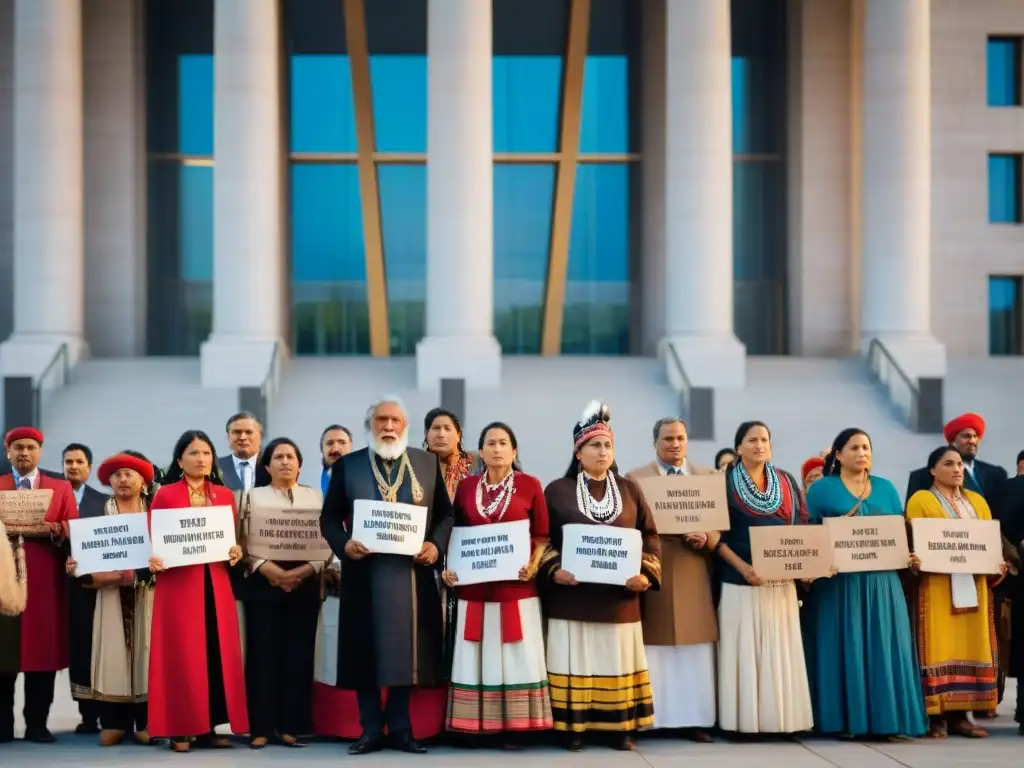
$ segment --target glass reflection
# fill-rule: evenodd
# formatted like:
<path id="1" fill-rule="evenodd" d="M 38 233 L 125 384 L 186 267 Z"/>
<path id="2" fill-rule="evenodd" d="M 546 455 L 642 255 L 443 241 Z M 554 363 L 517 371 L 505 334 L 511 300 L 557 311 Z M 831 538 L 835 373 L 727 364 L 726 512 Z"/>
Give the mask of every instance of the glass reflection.
<path id="1" fill-rule="evenodd" d="M 583 85 L 580 148 L 581 153 L 626 153 L 630 151 L 629 121 L 629 82 L 628 61 L 626 56 L 604 56 L 590 55 L 586 58 Z"/>
<path id="2" fill-rule="evenodd" d="M 582 164 L 578 166 L 573 209 L 561 351 L 565 354 L 596 354 L 607 355 L 628 354 L 629 345 L 630 171 L 628 164 Z"/>
<path id="3" fill-rule="evenodd" d="M 557 150 L 562 66 L 562 57 L 551 55 L 495 56 L 493 60 L 493 113 L 494 151 L 498 153 L 531 152 L 553 152 Z"/>
<path id="4" fill-rule="evenodd" d="M 494 173 L 494 328 L 504 354 L 539 354 L 541 329 L 551 230 L 555 172 L 555 165 L 513 165 L 495 164 Z"/>
<path id="5" fill-rule="evenodd" d="M 290 146 L 291 152 L 326 153 L 353 153 L 357 151 L 354 103 L 348 55 L 291 55 L 290 60 Z"/>
<path id="6" fill-rule="evenodd" d="M 369 327 L 366 285 L 365 255 L 357 167 L 353 165 L 293 164 L 291 168 L 291 233 L 294 348 L 297 354 L 369 354 Z"/>
<path id="7" fill-rule="evenodd" d="M 990 38 L 987 44 L 987 102 L 989 107 L 1004 107 L 1020 105 L 1021 53 L 1021 43 L 1020 39 L 1002 38 Z"/>
<path id="8" fill-rule="evenodd" d="M 1021 305 L 1022 281 L 1021 277 L 993 276 L 989 278 L 989 350 L 991 355 L 1018 355 L 1022 353 L 1022 331 L 1024 331 L 1024 312 Z"/>
<path id="9" fill-rule="evenodd" d="M 177 151 L 182 154 L 212 156 L 214 151 L 214 59 L 212 55 L 200 54 L 190 54 L 178 56 L 178 126 L 179 134 Z"/>
<path id="10" fill-rule="evenodd" d="M 989 222 L 994 223 L 1021 223 L 1021 159 L 1020 155 L 992 154 L 988 160 L 989 190 Z"/>
<path id="11" fill-rule="evenodd" d="M 425 303 L 427 212 L 427 167 L 423 165 L 379 165 L 378 178 L 381 212 L 391 346 L 391 353 L 397 355 L 414 354 L 417 342 L 424 337 L 425 329 Z"/>
<path id="12" fill-rule="evenodd" d="M 422 153 L 427 151 L 427 57 L 419 55 L 372 55 L 370 64 L 376 150 L 382 152 L 399 152 Z"/>

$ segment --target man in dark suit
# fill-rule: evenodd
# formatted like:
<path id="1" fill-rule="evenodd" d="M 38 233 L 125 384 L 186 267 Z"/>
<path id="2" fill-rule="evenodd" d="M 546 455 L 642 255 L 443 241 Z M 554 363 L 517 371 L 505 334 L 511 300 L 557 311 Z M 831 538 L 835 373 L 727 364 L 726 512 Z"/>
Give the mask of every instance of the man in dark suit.
<path id="1" fill-rule="evenodd" d="M 226 433 L 232 453 L 218 458 L 218 465 L 222 474 L 225 486 L 235 491 L 251 489 L 254 485 L 255 474 L 262 437 L 262 427 L 254 414 L 244 411 L 231 416 L 226 423 Z"/>
<path id="2" fill-rule="evenodd" d="M 72 696 L 77 701 L 82 721 L 75 729 L 78 734 L 99 734 L 99 705 L 90 698 L 93 623 L 97 591 L 82 586 L 80 579 L 70 578 L 68 590 L 70 661 L 69 675 Z M 86 484 L 90 476 L 93 456 L 91 449 L 80 443 L 72 443 L 65 447 L 62 454 L 64 477 L 72 487 L 80 518 L 104 516 L 106 501 L 111 497 L 94 489 Z"/>

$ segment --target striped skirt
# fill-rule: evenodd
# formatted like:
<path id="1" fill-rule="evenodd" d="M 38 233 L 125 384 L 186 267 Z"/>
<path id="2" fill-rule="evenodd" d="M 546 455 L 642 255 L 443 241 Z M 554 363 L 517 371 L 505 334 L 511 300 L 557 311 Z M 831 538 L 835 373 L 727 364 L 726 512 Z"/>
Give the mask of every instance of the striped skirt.
<path id="1" fill-rule="evenodd" d="M 518 605 L 522 630 L 522 641 L 502 644 L 500 603 L 484 603 L 482 642 L 465 640 L 467 602 L 460 599 L 448 701 L 447 730 L 466 733 L 496 733 L 504 731 L 549 730 L 552 726 L 552 716 L 544 654 L 544 648 L 540 601 L 536 597 L 519 600 Z"/>
<path id="2" fill-rule="evenodd" d="M 617 624 L 550 619 L 548 623 L 548 675 L 555 731 L 585 732 L 590 730 L 627 732 L 651 727 L 654 723 L 653 697 L 640 622 Z"/>

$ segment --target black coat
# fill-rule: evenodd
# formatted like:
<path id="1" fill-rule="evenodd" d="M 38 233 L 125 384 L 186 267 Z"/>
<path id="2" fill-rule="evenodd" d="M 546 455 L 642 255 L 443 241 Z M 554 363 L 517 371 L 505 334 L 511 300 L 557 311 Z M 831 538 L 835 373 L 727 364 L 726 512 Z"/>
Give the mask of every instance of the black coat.
<path id="1" fill-rule="evenodd" d="M 69 577 L 68 599 L 69 621 L 70 662 L 69 675 L 74 696 L 79 688 L 88 690 L 91 686 L 91 668 L 93 623 L 97 591 L 84 586 L 82 579 Z M 98 517 L 104 515 L 104 508 L 109 496 L 96 490 L 86 485 L 79 508 L 79 518 Z"/>
<path id="2" fill-rule="evenodd" d="M 1001 467 L 976 459 L 974 463 L 974 478 L 965 470 L 965 484 L 968 490 L 979 492 L 985 499 L 992 511 L 994 517 L 998 518 L 997 508 L 1003 483 L 1007 481 L 1007 471 Z M 910 499 L 917 491 L 930 489 L 933 484 L 933 478 L 928 468 L 924 467 L 912 472 L 909 477 L 905 505 Z M 981 487 L 975 487 L 974 483 L 975 479 Z"/>

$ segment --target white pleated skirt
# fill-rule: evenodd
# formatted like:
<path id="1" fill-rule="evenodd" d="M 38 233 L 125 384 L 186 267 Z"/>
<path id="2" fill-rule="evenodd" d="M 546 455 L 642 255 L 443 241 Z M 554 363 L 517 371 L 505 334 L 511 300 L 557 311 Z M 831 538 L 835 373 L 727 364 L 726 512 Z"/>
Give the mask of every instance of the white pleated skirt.
<path id="1" fill-rule="evenodd" d="M 654 702 L 654 728 L 712 728 L 716 721 L 716 645 L 712 643 L 678 646 L 645 646 Z"/>
<path id="2" fill-rule="evenodd" d="M 726 731 L 748 733 L 793 733 L 810 730 L 814 725 L 799 617 L 799 609 L 795 585 L 791 580 L 757 587 L 723 584 L 719 608 L 718 689 L 719 726 Z"/>

